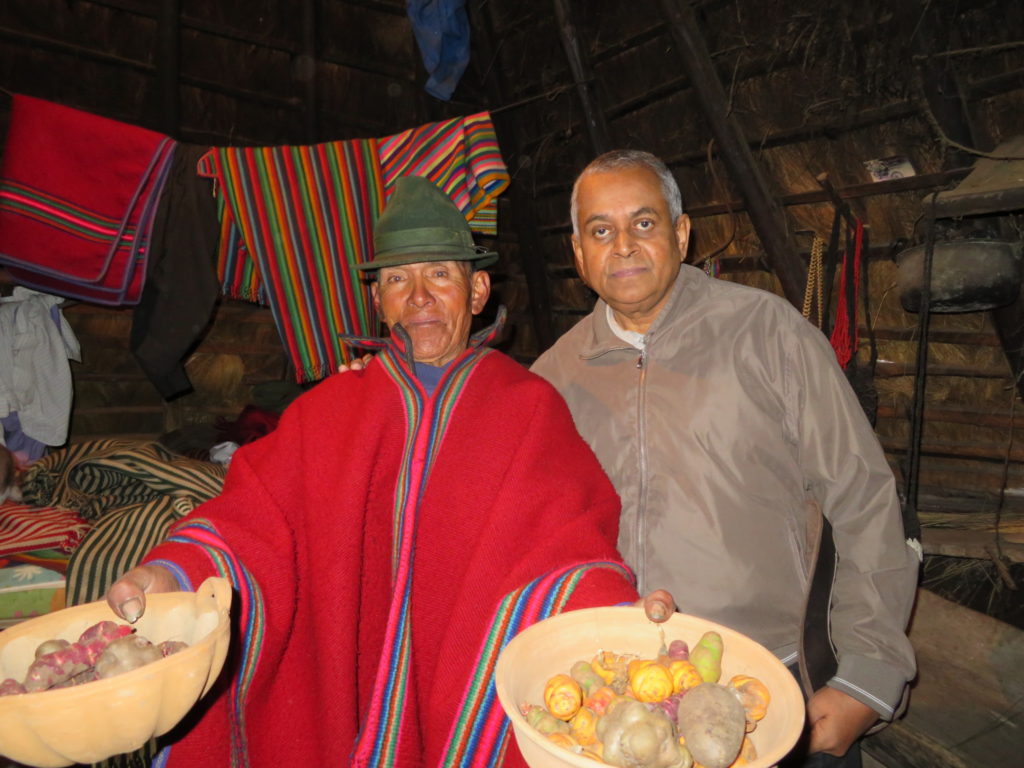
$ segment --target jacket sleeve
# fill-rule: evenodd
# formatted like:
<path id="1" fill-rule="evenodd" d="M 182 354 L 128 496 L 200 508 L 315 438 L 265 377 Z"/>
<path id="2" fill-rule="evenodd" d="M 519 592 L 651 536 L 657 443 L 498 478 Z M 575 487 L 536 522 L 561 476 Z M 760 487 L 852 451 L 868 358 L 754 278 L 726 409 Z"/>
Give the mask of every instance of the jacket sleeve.
<path id="1" fill-rule="evenodd" d="M 828 685 L 855 697 L 888 721 L 894 716 L 907 682 L 915 675 L 915 655 L 905 632 L 916 592 L 919 557 L 905 539 L 894 477 L 876 436 L 825 337 L 802 319 L 789 337 L 794 341 L 788 352 L 787 407 L 799 428 L 797 438 L 807 491 L 818 501 L 832 526 L 838 559 L 832 597 L 831 634 L 839 660 L 838 671 Z"/>

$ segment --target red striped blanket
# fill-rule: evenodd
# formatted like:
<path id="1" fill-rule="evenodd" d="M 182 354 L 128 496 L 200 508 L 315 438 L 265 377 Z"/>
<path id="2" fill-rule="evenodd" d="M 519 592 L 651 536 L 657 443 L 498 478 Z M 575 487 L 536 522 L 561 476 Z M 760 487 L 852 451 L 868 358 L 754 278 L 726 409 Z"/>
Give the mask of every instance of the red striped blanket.
<path id="1" fill-rule="evenodd" d="M 39 507 L 13 502 L 0 503 L 0 556 L 50 549 L 72 553 L 91 526 L 73 510 L 55 507 Z"/>
<path id="2" fill-rule="evenodd" d="M 110 305 L 137 304 L 144 280 L 146 245 L 175 144 L 169 138 L 155 132 L 27 96 L 15 95 L 0 175 L 0 258 L 16 282 L 47 292 Z"/>
<path id="3" fill-rule="evenodd" d="M 281 338 L 300 382 L 316 381 L 335 371 L 340 363 L 350 361 L 352 353 L 337 339 L 340 333 L 367 335 L 376 331 L 369 289 L 351 266 L 371 258 L 373 227 L 383 206 L 383 191 L 375 140 L 368 139 L 303 146 L 251 148 L 217 148 L 199 160 L 199 174 L 214 178 L 224 201 L 222 221 L 230 220 L 253 263 L 269 303 Z M 237 245 L 227 241 L 220 245 L 237 255 Z"/>
<path id="4" fill-rule="evenodd" d="M 508 187 L 509 177 L 500 153 L 494 128 L 488 113 L 483 113 L 420 126 L 377 140 L 378 153 L 385 194 L 389 195 L 395 180 L 402 175 L 422 175 L 429 178 L 449 195 L 466 216 L 473 231 L 492 236 L 497 234 L 497 197 Z M 218 274 L 225 296 L 267 304 L 269 299 L 257 265 L 250 257 L 229 202 L 226 211 L 224 198 L 220 196 L 222 230 L 218 258 Z"/>

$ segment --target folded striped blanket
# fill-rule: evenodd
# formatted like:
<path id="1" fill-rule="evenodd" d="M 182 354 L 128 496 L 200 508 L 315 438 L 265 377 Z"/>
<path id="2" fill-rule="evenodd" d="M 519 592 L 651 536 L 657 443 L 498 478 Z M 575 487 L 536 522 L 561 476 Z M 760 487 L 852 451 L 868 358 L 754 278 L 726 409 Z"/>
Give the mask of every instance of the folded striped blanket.
<path id="1" fill-rule="evenodd" d="M 15 95 L 0 174 L 0 261 L 17 282 L 44 292 L 110 305 L 137 304 L 145 277 L 146 251 L 156 209 L 176 144 L 166 135 L 27 96 Z"/>
<path id="2" fill-rule="evenodd" d="M 73 552 L 91 526 L 73 510 L 48 506 L 40 507 L 8 501 L 0 504 L 0 557 L 36 551 L 53 549 L 68 553 Z"/>

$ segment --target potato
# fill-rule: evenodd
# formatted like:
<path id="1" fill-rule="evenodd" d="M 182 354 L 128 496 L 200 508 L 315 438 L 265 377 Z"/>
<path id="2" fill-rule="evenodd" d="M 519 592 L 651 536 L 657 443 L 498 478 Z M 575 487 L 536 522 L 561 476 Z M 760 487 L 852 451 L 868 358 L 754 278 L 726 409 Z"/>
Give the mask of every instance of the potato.
<path id="1" fill-rule="evenodd" d="M 38 659 L 45 655 L 68 648 L 70 644 L 67 640 L 59 639 L 53 639 L 42 642 L 36 649 L 34 655 L 34 659 Z"/>
<path id="2" fill-rule="evenodd" d="M 26 690 L 22 683 L 12 678 L 6 678 L 0 685 L 0 696 L 14 695 L 26 693 Z"/>
<path id="3" fill-rule="evenodd" d="M 609 708 L 607 714 L 596 723 L 596 735 L 603 745 L 602 757 L 606 763 L 623 768 L 686 768 L 690 765 L 689 754 L 682 749 L 673 734 L 671 722 L 663 712 L 649 710 L 646 705 L 632 698 L 620 697 Z"/>
<path id="4" fill-rule="evenodd" d="M 724 647 L 723 640 L 719 633 L 712 631 L 707 631 L 700 639 L 695 648 L 690 651 L 689 660 L 697 670 L 704 682 L 717 683 L 721 675 L 721 663 Z"/>
<path id="5" fill-rule="evenodd" d="M 130 671 L 154 661 L 160 660 L 163 656 L 159 648 L 146 639 L 137 635 L 129 635 L 113 641 L 106 647 L 96 662 L 95 668 L 99 679 L 107 678 Z"/>
<path id="6" fill-rule="evenodd" d="M 716 683 L 703 683 L 686 692 L 678 708 L 677 720 L 678 730 L 695 761 L 708 768 L 728 768 L 734 761 L 739 753 L 745 733 L 745 711 L 734 691 Z"/>
<path id="7" fill-rule="evenodd" d="M 166 640 L 156 645 L 164 657 L 172 655 L 181 651 L 187 648 L 188 644 L 182 641 L 174 640 Z"/>

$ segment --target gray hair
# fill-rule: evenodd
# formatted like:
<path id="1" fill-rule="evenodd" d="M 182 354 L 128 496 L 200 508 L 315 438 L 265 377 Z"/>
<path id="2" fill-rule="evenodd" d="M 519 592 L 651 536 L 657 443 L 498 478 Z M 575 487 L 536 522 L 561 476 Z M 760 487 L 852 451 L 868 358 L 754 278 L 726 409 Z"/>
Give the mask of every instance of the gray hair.
<path id="1" fill-rule="evenodd" d="M 675 223 L 683 211 L 682 196 L 675 178 L 664 162 L 651 153 L 640 150 L 619 149 L 604 153 L 589 163 L 577 177 L 573 186 L 571 197 L 571 217 L 574 235 L 579 235 L 578 206 L 578 190 L 583 177 L 592 173 L 634 168 L 646 168 L 659 176 L 663 196 L 668 206 L 672 222 Z"/>

